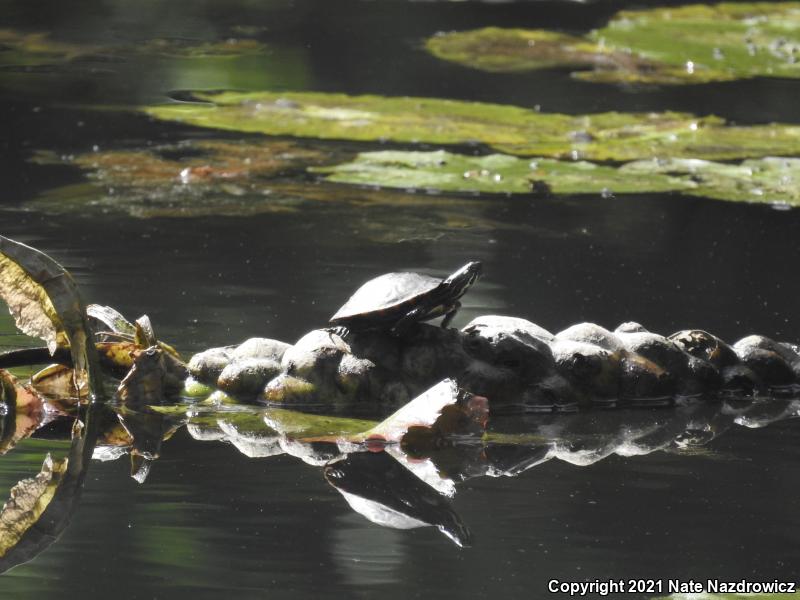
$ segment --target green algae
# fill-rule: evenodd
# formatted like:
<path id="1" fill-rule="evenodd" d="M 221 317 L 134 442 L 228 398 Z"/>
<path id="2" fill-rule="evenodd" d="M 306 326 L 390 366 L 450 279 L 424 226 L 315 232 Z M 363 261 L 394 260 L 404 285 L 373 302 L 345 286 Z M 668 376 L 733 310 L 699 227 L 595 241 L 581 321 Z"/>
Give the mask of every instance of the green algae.
<path id="1" fill-rule="evenodd" d="M 57 40 L 46 32 L 24 32 L 12 29 L 0 29 L 0 65 L 36 66 L 44 64 L 65 63 L 77 60 L 97 60 L 120 59 L 137 55 L 148 56 L 164 56 L 174 58 L 199 59 L 225 57 L 234 57 L 267 53 L 268 47 L 254 39 L 233 37 L 215 40 L 194 40 L 175 38 L 156 38 L 146 39 L 136 44 L 100 45 L 82 44 Z"/>
<path id="2" fill-rule="evenodd" d="M 574 75 L 588 81 L 667 84 L 701 83 L 755 77 L 800 78 L 800 3 L 724 3 L 713 5 L 692 5 L 618 12 L 605 27 L 591 31 L 583 38 L 542 30 L 486 28 L 471 31 L 440 33 L 426 40 L 425 49 L 438 58 L 474 68 L 497 72 L 513 72 L 552 67 L 579 69 Z"/>
<path id="3" fill-rule="evenodd" d="M 603 161 L 625 161 L 658 157 L 696 158 L 722 160 L 773 155 L 790 155 L 800 153 L 800 127 L 780 124 L 733 126 L 714 116 L 699 117 L 688 113 L 602 113 L 587 115 L 548 114 L 514 106 L 428 98 L 360 96 L 306 92 L 223 92 L 195 94 L 198 102 L 178 103 L 144 107 L 144 112 L 157 119 L 181 122 L 201 127 L 271 135 L 375 142 L 386 141 L 438 144 L 483 144 L 508 154 Z"/>
<path id="4" fill-rule="evenodd" d="M 325 154 L 320 150 L 283 141 L 245 142 L 218 140 L 196 140 L 147 149 L 113 150 L 59 157 L 52 154 L 38 154 L 34 160 L 42 164 L 72 164 L 87 173 L 88 181 L 48 191 L 27 205 L 52 213 L 96 211 L 125 213 L 138 218 L 168 217 L 233 216 L 296 211 L 329 203 L 377 207 L 417 206 L 426 213 L 423 218 L 388 215 L 386 222 L 375 213 L 369 223 L 359 226 L 358 235 L 381 241 L 406 241 L 410 239 L 436 239 L 453 228 L 498 226 L 476 213 L 478 199 L 413 194 L 417 191 L 469 194 L 616 194 L 673 192 L 722 200 L 800 205 L 800 158 L 765 157 L 729 163 L 688 158 L 666 158 L 635 160 L 616 165 L 579 160 L 534 159 L 502 154 L 472 156 L 445 151 L 385 151 Z M 308 172 L 324 176 L 322 181 L 296 181 L 283 176 Z M 362 186 L 357 195 L 335 184 L 353 184 Z"/>
<path id="5" fill-rule="evenodd" d="M 800 159 L 770 157 L 746 160 L 738 164 L 731 164 L 693 159 L 675 159 L 634 161 L 618 167 L 579 161 L 571 162 L 542 159 L 531 161 L 507 155 L 472 157 L 440 151 L 432 152 L 383 151 L 359 154 L 354 161 L 331 167 L 317 167 L 314 171 L 323 174 L 332 182 L 406 189 L 415 188 L 448 192 L 517 193 L 544 191 L 556 194 L 594 194 L 660 192 L 678 192 L 682 194 L 731 201 L 759 202 L 800 206 Z"/>
<path id="6" fill-rule="evenodd" d="M 291 210 L 297 202 L 272 193 L 272 180 L 287 173 L 304 170 L 307 165 L 320 164 L 328 155 L 316 150 L 285 141 L 257 142 L 234 140 L 192 140 L 184 142 L 143 148 L 105 150 L 72 155 L 60 155 L 50 152 L 37 152 L 30 161 L 42 165 L 68 164 L 77 167 L 86 173 L 88 182 L 50 190 L 30 204 L 49 211 L 66 212 L 83 207 L 106 211 L 118 211 L 144 218 L 162 216 L 238 215 Z"/>
<path id="7" fill-rule="evenodd" d="M 437 58 L 491 72 L 512 72 L 555 67 L 577 67 L 584 68 L 601 62 L 604 55 L 610 54 L 597 44 L 584 38 L 547 30 L 535 30 L 511 28 L 487 27 L 482 29 L 460 32 L 441 32 L 425 40 L 425 48 Z"/>
<path id="8" fill-rule="evenodd" d="M 693 195 L 729 201 L 761 202 L 779 205 L 800 206 L 800 158 L 765 157 L 761 159 L 750 159 L 737 164 L 730 164 L 697 160 L 675 159 L 655 161 L 637 161 L 623 166 L 620 170 L 634 176 L 641 174 L 649 177 L 655 174 L 667 174 L 691 181 L 695 186 L 682 192 Z"/>
<path id="9" fill-rule="evenodd" d="M 474 157 L 450 153 L 445 151 L 423 152 L 381 151 L 359 154 L 355 161 L 331 167 L 320 167 L 312 170 L 327 175 L 327 179 L 334 182 L 402 188 L 429 189 L 450 192 L 525 193 L 544 189 L 539 183 L 546 185 L 546 189 L 557 194 L 599 193 L 611 189 L 620 193 L 669 191 L 691 187 L 691 183 L 660 173 L 629 173 L 612 166 L 605 166 L 583 161 L 568 162 L 549 159 L 528 160 L 513 156 L 498 154 Z"/>

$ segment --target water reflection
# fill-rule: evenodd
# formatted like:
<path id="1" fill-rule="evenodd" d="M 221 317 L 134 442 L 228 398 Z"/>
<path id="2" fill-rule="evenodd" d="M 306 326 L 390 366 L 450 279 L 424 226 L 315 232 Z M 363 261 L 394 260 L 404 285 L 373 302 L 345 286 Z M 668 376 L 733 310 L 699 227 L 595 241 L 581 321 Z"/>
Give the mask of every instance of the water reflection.
<path id="1" fill-rule="evenodd" d="M 45 456 L 40 473 L 31 479 L 23 479 L 12 489 L 10 499 L 4 504 L 0 517 L 0 574 L 19 564 L 30 561 L 51 545 L 68 525 L 79 501 L 83 485 L 98 436 L 108 424 L 109 413 L 102 405 L 93 405 L 87 409 L 74 421 L 71 434 L 72 440 L 67 456 L 56 460 L 49 453 Z M 38 415 L 45 415 L 43 410 Z"/>
<path id="2" fill-rule="evenodd" d="M 433 423 L 409 427 L 408 413 L 378 423 L 278 409 L 243 405 L 220 406 L 207 402 L 138 407 L 92 405 L 71 416 L 58 416 L 56 427 L 43 410 L 29 414 L 37 426 L 22 422 L 18 436 L 73 437 L 66 459 L 43 457 L 46 466 L 34 480 L 21 481 L 0 516 L 0 529 L 5 550 L 0 566 L 3 571 L 34 558 L 54 542 L 66 526 L 77 507 L 91 457 L 102 462 L 130 456 L 132 477 L 142 484 L 163 454 L 169 454 L 169 439 L 182 427 L 198 442 L 224 442 L 248 458 L 275 460 L 279 456 L 291 456 L 314 468 L 343 498 L 349 507 L 377 526 L 397 530 L 432 526 L 459 547 L 475 543 L 468 524 L 456 511 L 451 502 L 461 483 L 479 477 L 514 477 L 554 459 L 585 468 L 613 455 L 632 457 L 663 451 L 681 454 L 697 454 L 712 440 L 731 429 L 759 428 L 800 415 L 800 398 L 794 396 L 685 402 L 670 409 L 587 410 L 575 413 L 470 420 L 466 427 L 444 429 L 454 419 L 438 416 Z M 426 403 L 443 402 L 442 412 L 474 405 L 475 397 L 458 392 L 450 382 L 442 382 L 420 398 Z M 363 527 L 340 527 L 334 544 L 339 545 L 364 535 Z M 391 557 L 386 564 L 357 565 L 379 579 L 391 576 Z M 395 540 L 373 557 L 382 556 L 402 540 L 398 533 L 380 540 Z"/>

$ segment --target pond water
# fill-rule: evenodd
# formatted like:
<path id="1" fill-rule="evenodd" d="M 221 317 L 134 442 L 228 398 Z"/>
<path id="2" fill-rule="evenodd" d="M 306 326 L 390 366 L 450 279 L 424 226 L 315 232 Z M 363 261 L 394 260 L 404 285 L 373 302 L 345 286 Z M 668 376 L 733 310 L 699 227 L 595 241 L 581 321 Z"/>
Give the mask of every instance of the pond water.
<path id="1" fill-rule="evenodd" d="M 732 342 L 752 332 L 795 343 L 800 341 L 798 254 L 800 247 L 800 211 L 663 194 L 601 196 L 437 195 L 319 184 L 300 172 L 286 172 L 280 182 L 319 190 L 267 211 L 146 217 L 92 203 L 62 211 L 40 201 L 48 192 L 85 180 L 75 167 L 30 162 L 37 149 L 63 154 L 181 142 L 188 139 L 235 136 L 150 120 L 125 108 L 165 100 L 186 89 L 295 90 L 422 96 L 496 102 L 575 114 L 611 110 L 682 110 L 725 117 L 740 124 L 797 123 L 797 81 L 761 79 L 695 86 L 631 88 L 578 82 L 559 69 L 516 74 L 489 74 L 438 61 L 421 50 L 421 39 L 438 31 L 493 25 L 559 28 L 579 33 L 600 25 L 625 3 L 509 2 L 169 2 L 81 4 L 0 0 L 4 27 L 30 32 L 47 31 L 64 43 L 132 48 L 154 38 L 217 42 L 241 31 L 267 45 L 269 52 L 244 59 L 198 59 L 141 53 L 0 70 L 2 181 L 0 233 L 43 249 L 73 272 L 87 300 L 115 307 L 130 317 L 147 312 L 160 335 L 186 355 L 260 335 L 292 342 L 327 319 L 363 280 L 393 269 L 445 274 L 468 260 L 482 260 L 485 275 L 466 297 L 455 327 L 481 314 L 516 314 L 555 332 L 583 320 L 610 327 L 632 319 L 661 334 L 698 326 Z M 620 447 L 629 433 L 651 423 L 674 438 L 701 424 L 713 439 L 694 452 L 647 442 L 585 465 L 569 452 L 510 477 L 473 476 L 457 484 L 451 508 L 472 533 L 471 545 L 460 549 L 434 527 L 403 529 L 383 528 L 358 515 L 324 478 L 322 469 L 287 454 L 252 459 L 226 441 L 199 441 L 183 426 L 166 442 L 143 485 L 131 478 L 128 458 L 90 464 L 81 500 L 64 532 L 45 552 L 0 577 L 3 598 L 135 598 L 546 597 L 548 580 L 576 581 L 638 578 L 796 580 L 800 557 L 800 430 L 796 407 L 787 399 L 752 421 L 666 409 L 619 410 L 587 415 L 508 417 L 493 424 L 498 430 L 535 432 L 546 426 L 571 449 Z M 53 426 L 24 441 L 0 460 L 0 494 L 38 471 L 46 451 L 65 452 L 69 427 Z M 386 148 L 392 144 L 325 143 L 330 153 Z M 0 345 L 18 344 L 10 319 L 1 317 Z"/>

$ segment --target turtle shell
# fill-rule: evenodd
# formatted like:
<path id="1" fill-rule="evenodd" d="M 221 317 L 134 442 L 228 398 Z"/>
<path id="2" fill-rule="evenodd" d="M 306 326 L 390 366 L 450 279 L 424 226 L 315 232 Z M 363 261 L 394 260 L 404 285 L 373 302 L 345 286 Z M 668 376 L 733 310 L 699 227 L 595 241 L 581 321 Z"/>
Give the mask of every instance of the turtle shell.
<path id="1" fill-rule="evenodd" d="M 331 319 L 331 323 L 343 323 L 353 320 L 360 320 L 400 318 L 408 310 L 412 309 L 417 302 L 441 285 L 443 279 L 410 272 L 397 272 L 382 275 L 363 284 L 337 312 Z"/>

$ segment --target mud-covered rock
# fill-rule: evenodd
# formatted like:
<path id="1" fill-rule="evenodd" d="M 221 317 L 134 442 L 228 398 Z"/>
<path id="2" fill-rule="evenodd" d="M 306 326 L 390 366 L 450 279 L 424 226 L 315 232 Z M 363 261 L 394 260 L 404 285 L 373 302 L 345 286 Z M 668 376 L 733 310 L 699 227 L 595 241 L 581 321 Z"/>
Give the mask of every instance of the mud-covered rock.
<path id="1" fill-rule="evenodd" d="M 561 340 L 566 340 L 594 345 L 612 352 L 618 352 L 624 349 L 624 345 L 621 339 L 614 333 L 598 325 L 591 323 L 579 323 L 568 328 L 555 335 L 556 339 Z"/>
<path id="2" fill-rule="evenodd" d="M 248 397 L 255 396 L 261 393 L 267 383 L 281 372 L 281 366 L 276 360 L 269 358 L 241 358 L 229 363 L 222 372 L 217 381 L 217 387 L 231 395 L 241 397 Z"/>
<path id="3" fill-rule="evenodd" d="M 265 387 L 261 397 L 264 402 L 271 403 L 302 404 L 308 404 L 322 402 L 326 400 L 339 401 L 338 397 L 330 399 L 331 392 L 324 389 L 320 390 L 317 386 L 304 379 L 290 375 L 284 372 L 269 381 Z"/>
<path id="4" fill-rule="evenodd" d="M 511 372 L 522 381 L 529 381 L 539 380 L 553 373 L 555 365 L 549 343 L 555 338 L 546 331 L 527 321 L 505 317 L 492 317 L 475 318 L 463 331 L 462 341 L 465 352 L 472 358 Z"/>
<path id="5" fill-rule="evenodd" d="M 550 345 L 558 372 L 563 377 L 591 395 L 606 398 L 617 396 L 619 392 L 622 351 L 611 351 L 601 346 L 569 339 L 562 339 L 558 336 Z"/>
<path id="6" fill-rule="evenodd" d="M 328 385 L 332 384 L 340 362 L 343 356 L 350 352 L 350 347 L 340 336 L 328 330 L 313 330 L 305 335 L 284 353 L 281 363 L 284 372 L 289 375 L 310 381 L 315 384 Z"/>
<path id="7" fill-rule="evenodd" d="M 401 365 L 401 379 L 412 387 L 419 387 L 419 391 L 414 394 L 420 393 L 439 381 L 448 377 L 453 377 L 462 371 L 470 360 L 463 348 L 461 334 L 456 330 L 437 327 L 421 324 L 414 330 L 413 335 L 404 337 L 400 355 Z"/>
<path id="8" fill-rule="evenodd" d="M 795 384 L 796 378 L 791 366 L 776 352 L 749 345 L 735 348 L 743 364 L 753 371 L 762 382 L 762 387 L 780 387 Z"/>
<path id="9" fill-rule="evenodd" d="M 752 335 L 739 340 L 733 347 L 739 358 L 746 362 L 746 356 L 762 366 L 755 367 L 749 364 L 766 382 L 772 385 L 785 385 L 786 383 L 773 382 L 773 378 L 786 379 L 785 369 L 776 360 L 774 365 L 767 355 L 759 355 L 760 359 L 754 359 L 751 354 L 756 350 L 762 350 L 776 354 L 789 368 L 792 372 L 794 381 L 789 383 L 800 383 L 800 355 L 791 344 L 778 342 L 764 336 Z"/>
<path id="10" fill-rule="evenodd" d="M 379 370 L 372 361 L 364 358 L 359 358 L 351 354 L 345 354 L 339 364 L 336 375 L 336 382 L 339 389 L 345 396 L 355 399 L 361 399 L 372 396 L 377 402 L 380 400 L 381 384 L 384 378 L 380 377 Z"/>
<path id="11" fill-rule="evenodd" d="M 647 400 L 667 400 L 673 397 L 677 391 L 675 378 L 664 368 L 652 361 L 642 356 L 632 353 L 623 358 L 622 365 L 620 387 L 620 394 L 621 398 L 628 401 Z"/>
<path id="12" fill-rule="evenodd" d="M 722 383 L 722 389 L 727 392 L 734 393 L 750 394 L 759 389 L 763 388 L 764 384 L 760 377 L 751 369 L 742 363 L 726 367 L 721 371 Z"/>
<path id="13" fill-rule="evenodd" d="M 614 331 L 615 334 L 626 333 L 645 333 L 649 331 L 646 328 L 637 322 L 633 321 L 628 321 L 630 322 L 625 322 L 619 325 Z"/>
<path id="14" fill-rule="evenodd" d="M 581 391 L 570 381 L 558 374 L 553 374 L 546 377 L 536 384 L 527 387 L 523 392 L 520 398 L 520 404 L 526 412 L 538 412 L 550 410 L 561 411 L 568 411 L 591 405 L 591 398 Z"/>
<path id="15" fill-rule="evenodd" d="M 692 330 L 684 330 L 674 333 L 667 338 L 683 350 L 693 356 L 706 361 L 719 370 L 739 363 L 739 358 L 733 348 L 716 336 L 702 330 L 694 329 Z"/>
<path id="16" fill-rule="evenodd" d="M 629 353 L 641 356 L 659 366 L 676 379 L 685 376 L 688 371 L 687 367 L 690 355 L 664 336 L 648 332 L 621 333 L 619 336 L 624 345 L 624 349 Z"/>
<path id="17" fill-rule="evenodd" d="M 202 383 L 211 384 L 215 384 L 223 370 L 233 359 L 232 353 L 236 346 L 228 346 L 222 347 L 212 348 L 196 354 L 191 358 L 187 366 L 189 373 L 196 379 Z"/>
<path id="18" fill-rule="evenodd" d="M 401 349 L 403 342 L 399 337 L 390 335 L 383 331 L 371 330 L 350 332 L 345 339 L 351 351 L 354 356 L 367 360 L 389 371 L 401 371 Z"/>
<path id="19" fill-rule="evenodd" d="M 463 328 L 462 332 L 468 334 L 479 332 L 482 337 L 489 338 L 498 333 L 511 334 L 523 340 L 527 336 L 545 341 L 550 341 L 554 337 L 552 333 L 536 324 L 524 319 L 515 317 L 494 315 L 486 315 L 474 319 Z"/>
<path id="20" fill-rule="evenodd" d="M 709 362 L 691 355 L 688 361 L 687 366 L 687 372 L 685 377 L 678 380 L 677 388 L 680 395 L 685 396 L 693 396 L 711 393 L 718 391 L 723 386 L 723 380 L 720 371 L 713 365 Z"/>
<path id="21" fill-rule="evenodd" d="M 235 360 L 248 358 L 261 359 L 268 359 L 280 363 L 284 354 L 292 345 L 275 339 L 254 337 L 249 339 L 235 347 L 230 353 L 231 357 Z"/>

